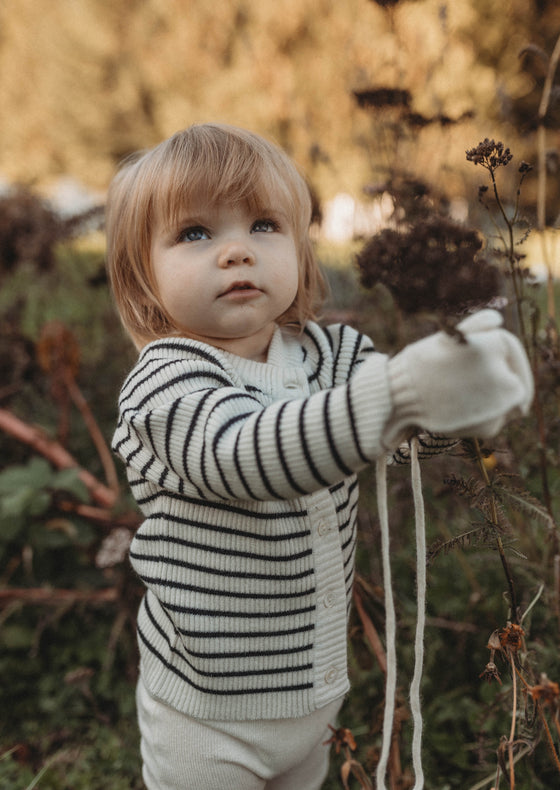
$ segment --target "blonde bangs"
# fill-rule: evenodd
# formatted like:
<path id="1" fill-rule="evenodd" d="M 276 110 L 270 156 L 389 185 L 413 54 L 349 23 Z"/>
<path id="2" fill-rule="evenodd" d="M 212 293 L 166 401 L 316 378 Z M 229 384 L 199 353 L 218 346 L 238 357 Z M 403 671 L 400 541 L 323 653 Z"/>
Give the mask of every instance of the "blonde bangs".
<path id="1" fill-rule="evenodd" d="M 295 167 L 283 153 L 267 142 L 249 132 L 225 126 L 207 124 L 192 127 L 174 136 L 154 150 L 153 172 L 150 178 L 154 219 L 165 227 L 179 221 L 183 212 L 202 206 L 224 202 L 231 205 L 246 204 L 256 210 L 281 205 L 295 231 L 309 225 L 311 210 L 307 189 L 297 190 L 302 179 Z M 293 193 L 302 191 L 297 197 Z"/>

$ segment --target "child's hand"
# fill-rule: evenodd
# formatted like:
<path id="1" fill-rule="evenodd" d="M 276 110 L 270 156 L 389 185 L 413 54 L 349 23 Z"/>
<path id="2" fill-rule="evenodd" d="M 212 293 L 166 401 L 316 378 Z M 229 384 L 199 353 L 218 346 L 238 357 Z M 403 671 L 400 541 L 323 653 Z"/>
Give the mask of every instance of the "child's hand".
<path id="1" fill-rule="evenodd" d="M 465 436 L 490 437 L 498 433 L 508 419 L 527 413 L 533 400 L 534 388 L 530 365 L 522 345 L 516 337 L 501 327 L 502 319 L 498 312 L 487 309 L 468 317 L 458 327 L 466 342 L 441 332 L 409 345 L 389 362 L 390 383 L 394 402 L 393 412 L 386 429 L 384 438 L 388 447 L 394 447 L 403 430 L 415 426 L 450 436 Z"/>

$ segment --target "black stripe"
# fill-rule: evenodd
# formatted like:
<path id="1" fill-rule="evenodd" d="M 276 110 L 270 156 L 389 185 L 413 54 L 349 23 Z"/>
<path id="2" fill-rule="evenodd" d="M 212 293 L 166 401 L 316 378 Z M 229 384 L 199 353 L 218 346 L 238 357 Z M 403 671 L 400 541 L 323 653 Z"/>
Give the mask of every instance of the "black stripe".
<path id="1" fill-rule="evenodd" d="M 258 417 L 255 423 L 253 438 L 253 444 L 257 466 L 260 474 L 262 483 L 272 498 L 279 499 L 284 498 L 274 490 L 266 473 L 263 464 L 259 447 L 259 428 L 264 412 L 261 412 Z"/>
<path id="2" fill-rule="evenodd" d="M 332 430 L 328 412 L 330 400 L 332 395 L 332 390 L 328 390 L 326 394 L 324 402 L 323 414 L 325 431 L 331 454 L 340 470 L 347 476 L 353 475 L 353 471 L 345 464 L 339 454 L 332 435 Z"/>
<path id="3" fill-rule="evenodd" d="M 136 552 L 130 551 L 129 555 L 132 560 L 151 562 L 162 562 L 169 566 L 173 566 L 195 571 L 206 574 L 219 576 L 225 578 L 276 581 L 294 581 L 303 579 L 314 574 L 313 568 L 309 568 L 299 572 L 291 573 L 279 574 L 236 571 L 228 571 L 186 561 L 173 559 L 160 555 L 144 554 Z"/>
<path id="4" fill-rule="evenodd" d="M 287 648 L 272 650 L 251 650 L 241 651 L 209 652 L 204 652 L 194 651 L 183 644 L 185 651 L 190 655 L 196 658 L 208 659 L 255 658 L 263 658 L 284 655 L 294 655 L 302 652 L 306 652 L 314 648 L 314 644 L 311 642 L 298 647 Z"/>
<path id="5" fill-rule="evenodd" d="M 217 446 L 225 432 L 240 421 L 244 421 L 255 412 L 246 412 L 244 413 L 238 414 L 231 418 L 224 424 L 220 428 L 214 437 L 212 450 L 214 459 L 223 484 L 229 495 L 235 499 L 239 497 L 233 490 L 229 484 L 219 461 L 219 457 L 217 451 Z M 238 435 L 234 444 L 235 447 L 240 436 Z"/>
<path id="6" fill-rule="evenodd" d="M 165 455 L 168 464 L 172 471 L 176 473 L 171 457 L 171 435 L 174 418 L 180 404 L 180 399 L 176 399 L 170 406 L 166 422 L 165 443 Z"/>
<path id="7" fill-rule="evenodd" d="M 235 467 L 238 475 L 247 492 L 249 499 L 261 501 L 252 490 L 242 469 L 239 457 L 239 453 L 240 433 L 238 433 L 234 447 L 233 458 Z"/>
<path id="8" fill-rule="evenodd" d="M 354 410 L 352 405 L 351 380 L 346 388 L 346 396 L 349 419 L 354 443 L 357 452 L 362 461 L 369 463 L 370 459 L 365 454 L 361 446 L 358 435 L 357 426 Z"/>
<path id="9" fill-rule="evenodd" d="M 264 593 L 236 592 L 228 590 L 223 590 L 169 580 L 158 577 L 152 577 L 141 574 L 141 578 L 145 582 L 146 586 L 153 585 L 168 589 L 177 589 L 195 593 L 199 593 L 211 596 L 228 598 L 242 600 L 287 600 L 308 597 L 315 593 L 315 586 L 303 591 L 291 593 L 272 593 L 268 592 Z M 301 609 L 301 612 L 310 611 L 310 608 Z M 272 612 L 265 616 L 275 616 Z M 164 604 L 169 608 L 173 607 Z M 279 613 L 278 616 L 284 616 Z"/>
<path id="10" fill-rule="evenodd" d="M 303 495 L 307 493 L 295 480 L 291 473 L 286 460 L 285 454 L 282 447 L 282 435 L 280 425 L 283 414 L 289 403 L 285 402 L 279 409 L 276 420 L 276 444 L 278 456 L 284 473 L 289 483 L 293 489 Z"/>
<path id="11" fill-rule="evenodd" d="M 201 489 L 194 481 L 188 466 L 188 448 L 191 441 L 194 430 L 206 401 L 212 394 L 215 390 L 209 390 L 204 393 L 198 402 L 189 423 L 189 427 L 183 444 L 183 452 L 182 463 L 185 476 L 198 492 L 199 496 L 203 496 Z"/>
<path id="12" fill-rule="evenodd" d="M 205 609 L 197 607 L 186 607 L 164 601 L 160 599 L 162 606 L 173 612 L 194 616 L 218 618 L 265 619 L 280 619 L 310 613 L 316 610 L 315 604 L 308 606 L 280 612 L 272 612 L 268 611 L 256 612 L 241 611 L 214 609 Z"/>
<path id="13" fill-rule="evenodd" d="M 220 548 L 210 544 L 199 543 L 185 539 L 173 538 L 158 536 L 151 538 L 158 541 L 163 541 L 202 551 L 207 551 L 212 554 L 222 554 L 269 562 L 291 562 L 311 555 L 312 551 L 310 548 L 292 555 L 278 555 L 270 556 L 254 552 L 233 550 L 233 549 Z M 146 539 L 151 539 L 147 536 L 142 536 Z M 135 541 L 141 536 L 137 535 Z"/>
<path id="14" fill-rule="evenodd" d="M 160 358 L 154 353 L 161 350 L 177 350 L 185 353 L 185 357 L 177 360 L 181 362 L 191 361 L 189 357 L 194 356 L 210 362 L 216 365 L 225 371 L 225 368 L 219 359 L 219 357 L 216 353 L 208 352 L 200 348 L 188 341 L 159 340 L 152 343 L 142 351 L 139 357 L 139 362 L 148 357 Z"/>
<path id="15" fill-rule="evenodd" d="M 308 327 L 306 325 L 304 332 L 311 341 L 315 347 L 317 352 L 317 365 L 315 370 L 312 375 L 308 377 L 308 381 L 310 384 L 319 378 L 324 364 L 324 357 L 321 349 L 317 340 Z"/>
<path id="16" fill-rule="evenodd" d="M 171 491 L 158 491 L 141 500 L 137 500 L 138 504 L 144 504 L 161 497 L 180 500 L 180 501 L 200 508 L 206 510 L 215 510 L 226 511 L 250 518 L 267 521 L 272 520 L 292 519 L 303 520 L 308 514 L 307 509 L 283 511 L 261 512 L 247 508 L 240 507 L 228 502 L 213 502 L 206 499 L 198 499 L 186 496 L 180 496 L 176 493 Z M 145 484 L 145 481 L 139 480 L 131 480 L 128 485 L 134 486 Z"/>
<path id="17" fill-rule="evenodd" d="M 305 410 L 308 401 L 304 401 L 300 410 L 299 421 L 299 433 L 305 458 L 309 468 L 315 478 L 323 487 L 328 488 L 329 484 L 320 474 L 315 465 L 310 454 L 308 444 L 305 437 L 305 424 L 304 420 Z"/>
<path id="18" fill-rule="evenodd" d="M 313 684 L 311 682 L 282 686 L 275 686 L 259 688 L 252 687 L 244 688 L 239 688 L 215 689 L 202 686 L 194 682 L 191 678 L 170 662 L 150 643 L 140 629 L 138 629 L 139 635 L 146 646 L 152 654 L 156 656 L 162 665 L 186 682 L 190 686 L 198 691 L 215 696 L 227 696 L 251 694 L 263 694 L 298 691 L 311 689 Z"/>
<path id="19" fill-rule="evenodd" d="M 307 671 L 312 668 L 312 664 L 307 663 L 299 666 L 277 668 L 273 669 L 262 669 L 231 671 L 208 671 L 200 670 L 189 661 L 183 652 L 170 643 L 168 637 L 158 624 L 149 608 L 146 606 L 147 613 L 153 625 L 167 644 L 170 651 L 180 658 L 193 672 L 202 677 L 254 677 L 278 674 L 278 671 L 292 673 L 303 671 Z M 141 631 L 141 628 L 137 628 L 144 641 L 154 653 L 153 645 L 147 643 L 147 639 Z M 189 653 L 189 651 L 185 649 L 185 653 Z"/>
<path id="20" fill-rule="evenodd" d="M 243 631 L 227 632 L 222 630 L 214 631 L 189 631 L 185 629 L 178 629 L 181 634 L 188 637 L 202 639 L 210 638 L 227 639 L 246 638 L 251 639 L 264 637 L 268 639 L 279 637 L 290 636 L 295 634 L 308 632 L 314 630 L 314 623 L 292 629 L 257 631 L 253 628 L 248 631 Z"/>

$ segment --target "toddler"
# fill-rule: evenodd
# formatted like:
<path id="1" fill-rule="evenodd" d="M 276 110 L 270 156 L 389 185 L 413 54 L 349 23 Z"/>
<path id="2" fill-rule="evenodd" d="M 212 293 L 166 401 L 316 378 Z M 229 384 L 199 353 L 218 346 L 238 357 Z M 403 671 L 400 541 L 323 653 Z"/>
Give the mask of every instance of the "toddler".
<path id="1" fill-rule="evenodd" d="M 416 427 L 448 436 L 496 434 L 508 418 L 526 412 L 532 399 L 532 380 L 527 360 L 517 339 L 500 327 L 500 315 L 487 309 L 463 323 L 465 344 L 440 332 L 411 345 L 391 359 L 375 351 L 371 340 L 346 325 L 320 327 L 315 321 L 324 289 L 308 234 L 312 207 L 306 183 L 290 160 L 278 147 L 247 131 L 216 123 L 192 126 L 126 163 L 111 184 L 107 209 L 108 266 L 115 299 L 125 327 L 141 353 L 119 396 L 120 417 L 112 445 L 126 465 L 129 483 L 145 519 L 131 543 L 131 562 L 147 589 L 137 618 L 141 663 L 137 695 L 144 779 L 149 790 L 320 790 L 328 769 L 328 734 L 348 687 L 346 631 L 352 591 L 358 493 L 356 472 L 396 448 Z"/>

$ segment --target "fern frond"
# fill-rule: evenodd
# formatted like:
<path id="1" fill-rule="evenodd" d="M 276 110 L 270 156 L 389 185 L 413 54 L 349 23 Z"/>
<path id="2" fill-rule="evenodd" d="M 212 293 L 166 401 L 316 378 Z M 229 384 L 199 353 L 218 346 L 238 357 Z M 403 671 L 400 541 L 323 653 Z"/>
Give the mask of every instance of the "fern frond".
<path id="1" fill-rule="evenodd" d="M 468 478 L 457 477 L 455 474 L 449 477 L 444 479 L 444 483 L 450 487 L 454 491 L 461 496 L 468 498 L 471 502 L 471 504 L 475 503 L 484 491 L 485 487 L 484 483 L 471 476 Z"/>
<path id="2" fill-rule="evenodd" d="M 522 513 L 531 519 L 537 521 L 545 526 L 550 530 L 554 530 L 556 526 L 552 517 L 546 508 L 531 494 L 527 491 L 522 489 L 513 489 L 506 486 L 498 485 L 494 484 L 493 489 L 501 501 L 504 497 L 515 511 Z"/>
<path id="3" fill-rule="evenodd" d="M 429 548 L 427 552 L 427 562 L 429 566 L 440 554 L 447 554 L 456 549 L 463 549 L 475 545 L 479 545 L 492 542 L 492 531 L 485 525 L 480 526 L 444 541 L 440 539 L 435 541 Z"/>

